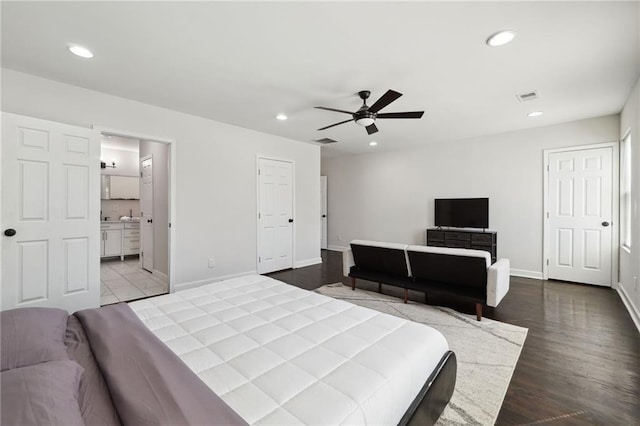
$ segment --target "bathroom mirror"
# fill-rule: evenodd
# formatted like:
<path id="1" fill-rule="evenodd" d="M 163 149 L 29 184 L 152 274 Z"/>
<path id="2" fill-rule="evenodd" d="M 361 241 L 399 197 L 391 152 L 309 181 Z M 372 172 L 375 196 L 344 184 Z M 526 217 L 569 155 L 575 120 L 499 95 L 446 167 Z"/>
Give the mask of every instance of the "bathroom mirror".
<path id="1" fill-rule="evenodd" d="M 102 199 L 121 200 L 139 200 L 139 177 L 123 176 L 112 176 L 102 175 L 101 196 Z"/>

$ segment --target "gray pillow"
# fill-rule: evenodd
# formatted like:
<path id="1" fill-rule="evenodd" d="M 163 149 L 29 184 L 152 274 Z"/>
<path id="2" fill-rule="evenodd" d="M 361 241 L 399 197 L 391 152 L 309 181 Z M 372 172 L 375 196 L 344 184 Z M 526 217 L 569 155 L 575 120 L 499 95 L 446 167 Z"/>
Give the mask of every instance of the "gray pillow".
<path id="1" fill-rule="evenodd" d="M 77 399 L 79 386 L 83 370 L 81 366 L 74 361 L 53 361 L 0 372 L 0 400 L 2 408 L 0 415 L 0 422 L 3 426 L 20 425 L 63 425 L 67 426 L 84 425 Z"/>
<path id="2" fill-rule="evenodd" d="M 0 312 L 0 371 L 56 360 L 69 360 L 64 341 L 65 332 L 68 314 L 66 310 L 51 308 L 22 308 Z"/>

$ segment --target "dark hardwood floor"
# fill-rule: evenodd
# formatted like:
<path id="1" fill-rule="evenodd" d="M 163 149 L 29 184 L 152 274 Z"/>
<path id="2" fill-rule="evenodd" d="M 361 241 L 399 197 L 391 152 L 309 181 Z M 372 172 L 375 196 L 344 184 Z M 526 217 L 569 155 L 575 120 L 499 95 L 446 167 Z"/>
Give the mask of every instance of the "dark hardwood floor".
<path id="1" fill-rule="evenodd" d="M 509 292 L 497 308 L 485 308 L 484 316 L 497 320 L 528 328 L 528 335 L 497 421 L 496 425 L 591 425 L 640 425 L 640 335 L 615 290 L 584 285 L 512 277 Z M 339 282 L 349 285 L 349 280 L 342 276 L 341 253 L 322 251 L 323 264 L 304 268 L 273 273 L 270 277 L 307 289 L 314 289 L 325 284 Z M 451 307 L 465 313 L 474 314 L 474 306 L 430 295 L 430 303 Z M 358 287 L 377 292 L 377 284 L 358 280 Z M 401 292 L 397 287 L 383 286 L 384 293 L 401 297 Z M 424 294 L 411 292 L 410 300 L 423 304 Z"/>

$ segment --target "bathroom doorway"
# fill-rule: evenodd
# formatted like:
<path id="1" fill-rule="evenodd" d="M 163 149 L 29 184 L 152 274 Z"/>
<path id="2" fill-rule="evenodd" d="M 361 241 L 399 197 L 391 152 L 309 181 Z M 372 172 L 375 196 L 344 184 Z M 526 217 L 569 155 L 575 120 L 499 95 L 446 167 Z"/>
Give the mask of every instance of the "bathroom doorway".
<path id="1" fill-rule="evenodd" d="M 126 137 L 102 132 L 101 141 L 101 296 L 101 305 L 129 301 L 169 293 L 169 180 L 169 145 L 164 143 Z M 141 205 L 141 159 L 153 157 L 155 165 L 152 176 L 147 176 L 154 181 L 153 207 L 155 212 L 152 224 L 150 217 L 146 218 Z M 151 242 L 147 241 L 147 248 L 151 243 L 153 250 L 144 251 L 143 226 L 151 233 Z M 140 222 L 149 219 L 149 224 Z M 143 263 L 145 255 L 149 260 Z"/>

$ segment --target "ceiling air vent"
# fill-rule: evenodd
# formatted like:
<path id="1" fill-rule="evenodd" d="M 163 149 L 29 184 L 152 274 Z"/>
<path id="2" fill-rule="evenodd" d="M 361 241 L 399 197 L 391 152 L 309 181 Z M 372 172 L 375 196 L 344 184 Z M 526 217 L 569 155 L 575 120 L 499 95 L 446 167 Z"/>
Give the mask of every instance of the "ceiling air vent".
<path id="1" fill-rule="evenodd" d="M 539 98 L 538 94 L 535 90 L 530 92 L 522 93 L 516 95 L 517 99 L 521 102 L 533 100 Z"/>
<path id="2" fill-rule="evenodd" d="M 320 139 L 317 139 L 313 141 L 319 143 L 323 144 L 327 144 L 339 142 L 336 140 L 334 140 L 330 138 L 324 138 Z"/>

